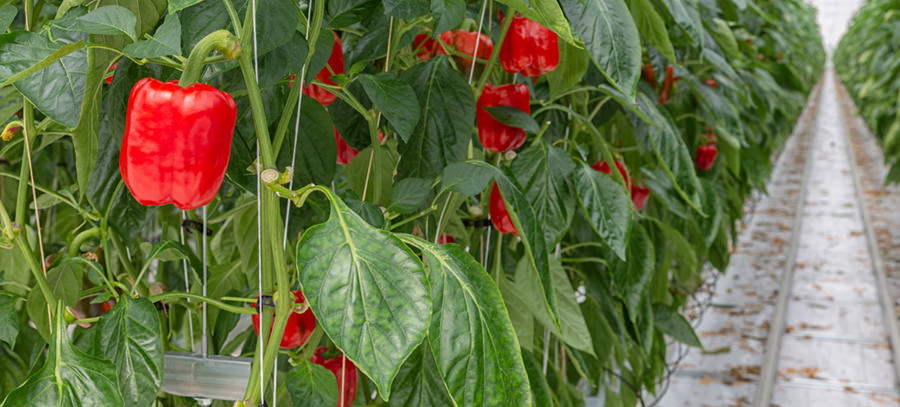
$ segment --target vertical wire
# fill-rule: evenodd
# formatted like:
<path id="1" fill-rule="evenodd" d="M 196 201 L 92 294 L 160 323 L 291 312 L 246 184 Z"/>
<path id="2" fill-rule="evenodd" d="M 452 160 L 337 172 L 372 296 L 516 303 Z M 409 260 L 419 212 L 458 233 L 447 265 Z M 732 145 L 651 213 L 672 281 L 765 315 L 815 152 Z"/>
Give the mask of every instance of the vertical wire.
<path id="1" fill-rule="evenodd" d="M 187 318 L 188 323 L 191 347 L 191 352 L 194 351 L 193 341 L 194 333 L 191 308 L 187 306 L 188 320 Z M 185 286 L 185 292 L 190 294 L 190 281 L 187 260 L 185 257 L 182 262 L 184 274 Z M 186 211 L 181 210 L 182 225 L 179 226 L 180 236 L 180 243 L 185 246 L 185 239 L 183 223 L 186 219 Z M 186 299 L 190 304 L 191 300 Z"/>
<path id="2" fill-rule="evenodd" d="M 208 268 L 207 263 L 207 206 L 203 206 L 202 209 L 203 224 L 202 229 L 202 267 L 203 271 L 202 278 L 202 296 L 207 297 Z M 203 319 L 202 324 L 201 351 L 204 358 L 208 356 L 208 334 L 207 303 L 205 300 L 202 305 L 202 315 Z"/>
<path id="3" fill-rule="evenodd" d="M 301 89 L 298 99 L 295 124 L 294 129 L 292 160 L 291 161 L 291 174 L 288 189 L 292 191 L 293 181 L 294 181 L 293 170 L 295 166 L 296 159 L 299 128 L 303 95 L 302 91 L 304 84 L 305 77 L 308 63 L 304 62 L 299 80 L 299 85 Z M 287 200 L 286 205 L 286 214 L 284 223 L 283 240 L 283 248 L 286 248 L 288 240 L 287 237 L 292 204 L 291 200 Z M 312 23 L 311 18 L 311 14 L 313 6 L 312 0 L 310 0 L 308 8 L 307 19 L 307 24 L 305 37 L 308 45 L 310 28 Z"/>
<path id="4" fill-rule="evenodd" d="M 477 54 L 480 43 L 480 36 L 483 26 L 488 0 L 484 0 L 481 12 L 477 33 L 478 33 L 478 37 L 476 37 L 476 41 L 475 46 L 472 57 L 472 64 L 470 68 L 469 76 L 468 81 L 470 85 L 474 77 L 474 73 L 477 59 Z"/>
<path id="5" fill-rule="evenodd" d="M 257 172 L 256 176 L 257 196 L 257 224 L 258 250 L 257 256 L 258 264 L 258 274 L 259 314 L 263 308 L 262 265 L 262 250 L 263 246 L 261 232 L 261 190 L 260 177 L 261 171 L 259 139 L 257 133 L 256 152 L 256 166 Z M 257 0 L 251 0 L 252 28 L 254 71 L 255 79 L 258 83 L 258 64 L 257 41 Z M 265 392 L 264 375 L 264 344 L 267 338 L 261 333 L 259 336 L 260 367 L 259 371 L 260 379 L 260 397 L 264 405 Z"/>

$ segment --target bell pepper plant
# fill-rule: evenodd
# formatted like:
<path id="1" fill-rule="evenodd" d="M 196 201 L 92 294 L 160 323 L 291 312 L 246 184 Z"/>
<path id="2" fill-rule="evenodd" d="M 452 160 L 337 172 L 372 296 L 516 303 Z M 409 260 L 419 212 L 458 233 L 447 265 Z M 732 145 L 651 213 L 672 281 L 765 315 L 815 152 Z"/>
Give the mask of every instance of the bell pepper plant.
<path id="1" fill-rule="evenodd" d="M 520 73 L 527 77 L 536 77 L 550 72 L 557 68 L 560 58 L 557 34 L 540 24 L 522 16 L 514 16 L 500 51 L 500 61 L 503 69 L 510 73 Z"/>
<path id="2" fill-rule="evenodd" d="M 281 349 L 293 349 L 304 345 L 312 334 L 316 326 L 316 320 L 311 310 L 307 306 L 302 312 L 292 311 L 285 328 L 280 344 Z M 294 304 L 307 304 L 301 290 L 294 290 L 292 293 L 294 300 Z M 256 313 L 251 316 L 255 334 L 259 335 L 260 327 L 260 314 Z M 252 307 L 256 308 L 258 303 L 253 303 Z"/>
<path id="3" fill-rule="evenodd" d="M 526 134 L 523 129 L 504 124 L 495 119 L 484 107 L 505 106 L 513 107 L 526 113 L 530 113 L 530 92 L 528 86 L 524 84 L 507 84 L 495 86 L 487 83 L 477 103 L 477 126 L 479 140 L 486 151 L 499 152 L 504 152 L 518 148 L 525 142 Z"/>
<path id="4" fill-rule="evenodd" d="M 338 397 L 338 402 L 337 407 L 349 407 L 356 399 L 358 388 L 358 380 L 357 367 L 343 354 L 338 351 L 323 346 L 316 348 L 310 360 L 313 363 L 324 367 L 334 374 L 337 381 Z"/>
<path id="5" fill-rule="evenodd" d="M 344 58 L 342 45 L 340 39 L 336 33 L 332 32 L 334 39 L 332 50 L 328 59 L 327 65 L 318 72 L 314 79 L 325 84 L 332 85 L 337 85 L 330 78 L 335 75 L 344 73 Z M 334 93 L 314 83 L 310 83 L 304 89 L 302 93 L 313 98 L 323 105 L 326 106 L 334 102 L 337 97 Z"/>

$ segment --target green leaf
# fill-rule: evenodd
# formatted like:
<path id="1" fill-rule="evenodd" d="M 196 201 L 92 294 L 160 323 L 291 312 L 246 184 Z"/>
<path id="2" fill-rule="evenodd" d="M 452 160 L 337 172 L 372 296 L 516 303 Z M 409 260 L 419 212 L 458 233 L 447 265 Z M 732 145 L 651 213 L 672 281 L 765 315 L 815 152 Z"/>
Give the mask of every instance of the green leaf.
<path id="1" fill-rule="evenodd" d="M 579 197 L 578 202 L 585 217 L 593 230 L 615 253 L 621 260 L 626 260 L 626 248 L 628 244 L 631 227 L 631 204 L 628 191 L 610 175 L 595 170 L 585 164 L 575 172 L 576 191 Z"/>
<path id="2" fill-rule="evenodd" d="M 373 380 L 385 400 L 390 398 L 391 384 L 403 362 L 424 339 L 430 315 L 431 303 L 423 264 L 406 246 L 390 233 L 372 227 L 329 192 L 331 215 L 325 223 L 307 229 L 297 244 L 297 266 L 302 289 L 323 330 L 357 367 Z"/>
<path id="3" fill-rule="evenodd" d="M 661 331 L 682 343 L 695 347 L 702 348 L 702 344 L 691 326 L 688 322 L 682 315 L 662 304 L 653 304 L 653 311 L 654 323 Z"/>
<path id="4" fill-rule="evenodd" d="M 702 207 L 704 212 L 709 216 L 698 216 L 697 221 L 700 228 L 703 233 L 703 239 L 708 249 L 715 240 L 723 217 L 723 204 L 716 189 L 711 182 L 705 179 L 700 180 L 703 191 Z"/>
<path id="5" fill-rule="evenodd" d="M 535 406 L 543 406 L 552 407 L 556 405 L 553 398 L 553 394 L 547 382 L 547 378 L 538 362 L 531 353 L 523 349 L 522 352 L 524 362 L 535 401 Z"/>
<path id="6" fill-rule="evenodd" d="M 358 196 L 363 197 L 365 201 L 383 205 L 387 205 L 392 192 L 393 173 L 395 165 L 395 161 L 386 147 L 380 145 L 370 146 L 360 151 L 357 155 L 349 164 L 347 168 L 347 179 L 350 186 Z"/>
<path id="7" fill-rule="evenodd" d="M 112 35 L 123 34 L 129 37 L 132 41 L 136 40 L 135 28 L 137 23 L 137 17 L 128 9 L 121 6 L 110 5 L 100 7 L 89 13 L 79 17 L 76 20 L 80 29 L 91 34 L 101 34 Z"/>
<path id="8" fill-rule="evenodd" d="M 296 148 L 296 161 L 294 165 L 294 187 L 315 183 L 321 185 L 331 184 L 336 168 L 335 158 L 337 154 L 337 147 L 331 117 L 324 107 L 311 98 L 304 95 L 301 108 L 300 131 L 297 137 L 298 145 L 294 148 L 289 148 L 293 143 L 293 127 L 288 133 L 279 158 L 279 168 L 291 165 L 291 155 Z M 296 116 L 296 109 L 290 122 L 295 124 Z"/>
<path id="9" fill-rule="evenodd" d="M 549 248 L 559 242 L 568 230 L 575 211 L 574 193 L 568 178 L 575 168 L 575 164 L 567 153 L 540 140 L 532 146 L 521 152 L 512 163 L 511 168 L 518 184 L 522 186 L 526 196 L 529 201 L 542 228 L 544 237 Z"/>
<path id="10" fill-rule="evenodd" d="M 66 260 L 47 270 L 47 279 L 50 290 L 63 305 L 73 307 L 80 300 L 84 267 L 72 261 Z M 35 285 L 29 293 L 26 299 L 26 310 L 30 319 L 34 322 L 38 330 L 45 339 L 50 338 L 50 321 L 48 317 L 48 310 L 47 303 L 40 289 Z"/>
<path id="11" fill-rule="evenodd" d="M 189 7 L 199 3 L 204 0 L 168 0 L 168 12 L 171 16 L 178 11 Z"/>
<path id="12" fill-rule="evenodd" d="M 475 98 L 471 88 L 460 72 L 452 68 L 446 56 L 440 56 L 422 64 L 417 64 L 400 75 L 415 90 L 421 110 L 421 117 L 415 130 L 409 139 L 400 146 L 400 152 L 404 159 L 400 161 L 397 171 L 400 177 L 435 178 L 448 165 L 465 159 L 475 120 Z"/>
<path id="13" fill-rule="evenodd" d="M 639 307 L 653 274 L 655 265 L 654 248 L 645 230 L 640 224 L 635 223 L 631 232 L 627 250 L 627 262 L 614 258 L 610 259 L 610 267 L 613 272 L 614 288 L 616 293 L 621 297 L 625 304 L 632 322 L 635 321 Z"/>
<path id="14" fill-rule="evenodd" d="M 391 407 L 407 407 L 411 406 L 422 407 L 445 407 L 454 405 L 438 369 L 428 341 L 425 341 L 406 361 L 400 370 L 394 382 L 395 391 L 387 405 Z"/>
<path id="15" fill-rule="evenodd" d="M 0 33 L 4 33 L 10 26 L 17 16 L 18 10 L 15 6 L 8 4 L 0 7 Z"/>
<path id="16" fill-rule="evenodd" d="M 731 57 L 737 59 L 741 59 L 742 55 L 738 47 L 737 42 L 732 31 L 727 22 L 718 18 L 714 18 L 714 26 L 708 31 L 715 41 L 718 46 L 727 54 Z"/>
<path id="17" fill-rule="evenodd" d="M 127 45 L 123 50 L 124 53 L 134 58 L 155 58 L 165 56 L 182 56 L 181 43 L 181 24 L 177 14 L 169 14 L 165 19 L 163 23 L 149 39 L 140 41 Z"/>
<path id="18" fill-rule="evenodd" d="M 623 0 L 562 0 L 561 2 L 576 32 L 582 39 L 596 66 L 613 86 L 626 95 L 628 100 L 634 99 L 638 79 L 640 75 L 642 51 L 639 34 L 631 15 Z"/>
<path id="19" fill-rule="evenodd" d="M 430 10 L 430 4 L 429 0 L 384 0 L 385 15 L 395 17 L 402 19 L 412 19 L 426 15 Z"/>
<path id="20" fill-rule="evenodd" d="M 451 164 L 444 168 L 441 177 L 441 185 L 443 189 L 449 189 L 453 191 L 469 197 L 473 197 L 485 191 L 489 184 L 493 180 L 497 173 L 496 168 L 486 169 L 482 162 L 478 161 L 465 161 Z"/>
<path id="21" fill-rule="evenodd" d="M 14 347 L 19 330 L 19 318 L 15 308 L 15 304 L 18 297 L 11 296 L 4 293 L 0 292 L 0 341 L 7 343 L 10 347 Z"/>
<path id="22" fill-rule="evenodd" d="M 513 107 L 507 106 L 495 106 L 483 108 L 495 119 L 501 123 L 510 126 L 520 128 L 531 134 L 536 134 L 540 133 L 540 127 L 528 113 Z"/>
<path id="23" fill-rule="evenodd" d="M 692 8 L 682 0 L 662 0 L 662 4 L 666 6 L 673 17 L 675 23 L 687 33 L 691 40 L 692 45 L 697 46 L 701 44 L 703 36 L 703 27 L 696 9 Z"/>
<path id="24" fill-rule="evenodd" d="M 87 68 L 86 50 L 80 49 L 68 53 L 40 70 L 14 83 L 17 90 L 34 103 L 36 108 L 52 119 L 70 128 L 76 127 L 79 121 L 80 109 L 85 93 L 85 75 Z M 53 56 L 55 52 L 62 50 L 67 44 L 59 42 L 52 42 L 40 34 L 23 32 L 16 32 L 0 36 L 0 79 L 5 81 L 14 74 L 24 70 Z M 69 46 L 81 47 L 78 43 Z"/>
<path id="25" fill-rule="evenodd" d="M 98 333 L 94 338 L 95 354 L 101 354 L 114 363 L 117 368 L 119 388 L 127 406 L 153 406 L 162 383 L 163 369 L 163 344 L 158 313 L 154 304 L 145 298 L 132 299 L 122 294 L 113 308 L 102 316 L 98 324 Z"/>
<path id="26" fill-rule="evenodd" d="M 335 407 L 338 403 L 338 389 L 335 375 L 323 366 L 314 364 L 307 360 L 302 360 L 299 364 L 295 366 L 288 371 L 286 379 L 286 384 L 292 399 L 296 405 L 301 405 L 311 407 Z"/>
<path id="27" fill-rule="evenodd" d="M 73 347 L 69 340 L 64 317 L 64 307 L 61 301 L 55 309 L 54 335 L 50 345 L 46 363 L 26 380 L 23 384 L 8 394 L 1 407 L 33 406 L 82 407 L 110 407 L 125 406 L 117 384 L 116 366 L 112 362 L 89 355 Z"/>
<path id="28" fill-rule="evenodd" d="M 398 213 L 406 214 L 411 213 L 421 208 L 425 205 L 430 194 L 432 181 L 427 179 L 417 178 L 408 178 L 398 181 L 394 186 L 391 196 L 391 205 L 387 208 Z"/>
<path id="29" fill-rule="evenodd" d="M 667 28 L 665 22 L 662 18 L 656 11 L 653 4 L 650 0 L 631 0 L 631 11 L 641 37 L 645 38 L 649 44 L 653 46 L 663 54 L 670 62 L 677 63 L 673 46 L 668 35 Z"/>
<path id="30" fill-rule="evenodd" d="M 326 12 L 325 17 L 327 27 L 334 28 L 346 27 L 365 20 L 372 14 L 380 2 L 375 0 L 331 0 L 326 3 Z"/>
<path id="31" fill-rule="evenodd" d="M 360 75 L 359 79 L 367 95 L 374 105 L 385 117 L 391 124 L 404 142 L 408 141 L 419 120 L 420 109 L 415 92 L 407 82 L 398 78 L 392 73 L 385 72 L 374 75 L 366 74 Z"/>
<path id="32" fill-rule="evenodd" d="M 563 92 L 567 91 L 577 85 L 583 78 L 587 70 L 591 57 L 585 49 L 576 47 L 568 42 L 559 42 L 560 62 L 556 69 L 546 75 L 548 81 L 550 92 L 550 98 L 555 99 L 561 96 Z"/>
<path id="33" fill-rule="evenodd" d="M 435 35 L 454 29 L 461 23 L 465 17 L 465 12 L 466 2 L 463 0 L 431 0 L 431 9 L 435 24 L 433 31 Z"/>
<path id="34" fill-rule="evenodd" d="M 428 267 L 433 301 L 430 332 L 436 333 L 428 337 L 437 365 L 451 394 L 459 406 L 485 406 L 500 405 L 523 406 L 531 405 L 531 394 L 516 335 L 499 291 L 493 280 L 479 263 L 458 244 L 435 245 L 410 235 L 402 235 L 403 241 L 421 249 Z M 453 331 L 453 340 L 448 342 L 444 334 Z"/>
<path id="35" fill-rule="evenodd" d="M 515 283 L 504 282 L 504 295 L 511 295 L 519 298 L 521 302 L 527 304 L 529 310 L 536 320 L 564 342 L 574 348 L 585 352 L 594 356 L 593 341 L 580 307 L 576 300 L 574 291 L 565 270 L 559 260 L 555 258 L 550 258 L 550 272 L 559 307 L 560 321 L 560 327 L 556 326 L 547 310 L 532 299 L 541 295 L 540 279 L 535 278 L 536 274 L 529 270 L 527 261 L 520 261 L 517 266 Z"/>

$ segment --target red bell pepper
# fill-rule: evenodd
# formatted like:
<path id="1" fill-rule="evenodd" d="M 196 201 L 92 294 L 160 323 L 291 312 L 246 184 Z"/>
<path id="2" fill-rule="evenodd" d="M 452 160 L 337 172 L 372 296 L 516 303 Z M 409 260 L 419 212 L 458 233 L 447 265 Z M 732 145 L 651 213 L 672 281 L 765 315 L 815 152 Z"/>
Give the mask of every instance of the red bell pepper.
<path id="1" fill-rule="evenodd" d="M 436 40 L 430 37 L 429 35 L 423 33 L 417 35 L 414 39 L 413 43 L 414 45 L 414 50 L 417 50 L 416 57 L 421 60 L 428 60 L 434 56 L 435 56 L 437 51 L 440 47 Z"/>
<path id="2" fill-rule="evenodd" d="M 302 346 L 309 338 L 313 332 L 316 326 L 316 318 L 308 307 L 303 313 L 292 312 L 288 319 L 280 345 L 284 349 L 292 349 Z M 260 326 L 260 317 L 258 313 L 251 315 L 254 330 L 259 336 Z M 305 302 L 305 298 L 300 290 L 295 290 L 293 293 L 295 305 Z M 256 308 L 256 302 L 251 305 Z"/>
<path id="3" fill-rule="evenodd" d="M 523 144 L 527 136 L 523 129 L 505 125 L 496 120 L 483 107 L 510 106 L 530 114 L 530 91 L 526 84 L 519 84 L 508 84 L 497 86 L 486 84 L 477 102 L 477 123 L 479 140 L 487 151 L 504 152 L 518 148 Z"/>
<path id="4" fill-rule="evenodd" d="M 494 227 L 501 233 L 505 234 L 512 233 L 517 236 L 519 235 L 509 214 L 504 201 L 497 185 L 495 181 L 489 199 L 489 207 L 490 219 Z"/>
<path id="5" fill-rule="evenodd" d="M 358 375 L 356 366 L 343 354 L 339 354 L 339 356 L 329 357 L 328 353 L 338 351 L 332 351 L 325 347 L 318 347 L 310 359 L 312 363 L 323 366 L 334 374 L 337 382 L 337 386 L 339 394 L 337 407 L 349 407 L 357 397 L 357 389 Z"/>
<path id="6" fill-rule="evenodd" d="M 111 65 L 107 72 L 107 73 L 114 72 L 119 62 L 120 61 L 116 61 L 113 65 Z M 112 83 L 113 77 L 114 75 L 111 74 L 105 78 L 105 82 L 108 86 Z"/>
<path id="7" fill-rule="evenodd" d="M 334 37 L 334 44 L 326 66 L 315 76 L 315 80 L 330 85 L 337 85 L 329 78 L 338 74 L 344 73 L 344 58 L 340 39 L 336 33 L 332 32 Z M 337 97 L 336 95 L 322 87 L 311 83 L 303 89 L 302 93 L 315 99 L 324 106 L 331 104 Z"/>
<path id="8" fill-rule="evenodd" d="M 716 80 L 714 79 L 708 79 L 707 81 L 706 79 L 706 84 L 711 87 L 716 88 L 717 88 L 718 85 Z"/>
<path id="9" fill-rule="evenodd" d="M 604 161 L 597 161 L 591 164 L 591 168 L 597 171 L 602 172 L 608 174 L 612 173 L 611 169 L 608 163 Z M 622 163 L 616 159 L 615 164 L 619 172 L 624 179 L 626 184 L 630 187 L 631 184 L 629 178 L 628 174 Z"/>
<path id="10" fill-rule="evenodd" d="M 673 82 L 674 69 L 673 65 L 669 64 L 666 68 L 666 74 L 662 92 L 659 98 L 659 103 L 664 106 L 668 100 L 669 92 L 671 85 Z"/>
<path id="11" fill-rule="evenodd" d="M 643 68 L 641 78 L 649 84 L 650 84 L 655 90 L 657 86 L 655 74 L 652 64 L 649 61 Z"/>
<path id="12" fill-rule="evenodd" d="M 347 144 L 345 140 L 341 136 L 335 126 L 334 131 L 335 138 L 337 145 L 337 156 L 336 161 L 338 164 L 345 165 L 349 164 L 352 159 L 358 154 L 358 150 L 355 149 Z"/>
<path id="13" fill-rule="evenodd" d="M 502 45 L 499 56 L 503 69 L 510 73 L 519 73 L 528 77 L 536 77 L 552 71 L 558 67 L 560 58 L 557 34 L 538 23 L 521 16 L 514 16 Z"/>
<path id="14" fill-rule="evenodd" d="M 438 38 L 450 47 L 466 56 L 454 55 L 454 58 L 458 67 L 463 73 L 468 73 L 472 65 L 472 57 L 474 54 L 477 59 L 488 60 L 493 50 L 493 43 L 490 38 L 486 35 L 475 32 L 471 32 L 464 30 L 457 30 L 441 33 Z M 435 55 L 446 54 L 445 50 L 439 44 L 435 44 Z M 477 45 L 477 56 L 476 53 L 476 43 Z"/>
<path id="15" fill-rule="evenodd" d="M 711 169 L 715 161 L 718 151 L 717 146 L 715 141 L 710 141 L 699 146 L 696 155 L 696 165 L 698 169 L 705 171 Z"/>
<path id="16" fill-rule="evenodd" d="M 445 234 L 441 234 L 438 239 L 438 244 L 442 244 L 455 243 L 455 238 L 452 236 Z"/>
<path id="17" fill-rule="evenodd" d="M 189 210 L 208 204 L 215 196 L 223 180 L 229 159 L 237 111 L 235 102 L 230 95 L 206 84 L 193 84 L 184 89 L 176 81 L 162 82 L 152 78 L 143 78 L 132 88 L 128 103 L 124 136 L 120 158 L 120 170 L 125 184 L 137 201 L 144 205 L 161 205 L 172 203 L 182 209 Z"/>
<path id="18" fill-rule="evenodd" d="M 649 197 L 650 193 L 650 189 L 644 186 L 640 186 L 632 185 L 630 189 L 631 199 L 634 205 L 638 211 L 643 209 Z"/>
<path id="19" fill-rule="evenodd" d="M 110 310 L 112 309 L 112 308 L 116 303 L 117 302 L 113 299 L 109 299 L 109 300 L 102 302 L 100 305 L 103 314 L 104 314 Z"/>

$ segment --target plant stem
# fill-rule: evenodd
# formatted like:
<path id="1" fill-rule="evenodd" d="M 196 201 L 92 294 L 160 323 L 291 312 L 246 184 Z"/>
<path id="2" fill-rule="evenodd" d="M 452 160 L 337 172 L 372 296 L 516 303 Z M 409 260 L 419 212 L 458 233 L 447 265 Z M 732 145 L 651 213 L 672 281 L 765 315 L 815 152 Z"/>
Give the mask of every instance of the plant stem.
<path id="1" fill-rule="evenodd" d="M 195 45 L 190 54 L 186 63 L 179 82 L 179 86 L 183 87 L 187 87 L 195 83 L 199 80 L 206 57 L 213 50 L 217 50 L 221 53 L 228 59 L 235 59 L 241 52 L 240 44 L 234 37 L 232 33 L 226 30 L 218 30 L 209 34 L 202 39 Z"/>
<path id="2" fill-rule="evenodd" d="M 91 238 L 96 238 L 101 236 L 101 229 L 98 227 L 94 227 L 80 233 L 76 235 L 69 247 L 67 253 L 69 257 L 77 257 L 79 254 L 81 245 L 87 240 Z"/>
<path id="3" fill-rule="evenodd" d="M 152 296 L 146 298 L 153 302 L 158 302 L 170 299 L 178 299 L 185 298 L 192 299 L 207 303 L 223 310 L 234 313 L 251 315 L 256 313 L 254 308 L 235 306 L 227 304 L 221 301 L 205 297 L 201 295 L 176 291 L 172 291 Z"/>

